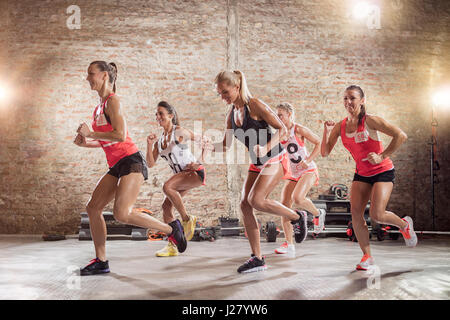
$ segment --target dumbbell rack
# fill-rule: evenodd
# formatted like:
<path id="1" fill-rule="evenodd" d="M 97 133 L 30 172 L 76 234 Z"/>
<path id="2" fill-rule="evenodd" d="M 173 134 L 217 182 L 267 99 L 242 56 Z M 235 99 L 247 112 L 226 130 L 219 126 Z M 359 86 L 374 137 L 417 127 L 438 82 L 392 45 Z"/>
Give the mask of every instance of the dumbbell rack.
<path id="1" fill-rule="evenodd" d="M 108 240 L 121 238 L 119 239 L 144 240 L 148 239 L 147 233 L 148 229 L 135 226 L 122 224 L 115 220 L 112 212 L 103 212 L 103 216 L 106 223 L 107 231 L 107 238 Z M 92 240 L 90 231 L 90 227 L 89 218 L 87 212 L 81 212 L 81 221 L 79 229 L 79 240 Z"/>

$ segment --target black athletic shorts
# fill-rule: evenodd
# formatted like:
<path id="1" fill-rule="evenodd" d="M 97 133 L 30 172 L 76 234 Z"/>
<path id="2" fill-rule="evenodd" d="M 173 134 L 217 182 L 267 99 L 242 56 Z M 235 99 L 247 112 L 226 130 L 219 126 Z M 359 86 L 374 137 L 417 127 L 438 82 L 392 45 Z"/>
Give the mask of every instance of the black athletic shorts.
<path id="1" fill-rule="evenodd" d="M 148 173 L 147 164 L 144 157 L 140 151 L 125 157 L 121 159 L 112 167 L 110 169 L 107 173 L 115 177 L 120 178 L 131 173 L 137 172 L 141 172 L 144 176 L 144 180 L 148 180 Z"/>
<path id="2" fill-rule="evenodd" d="M 391 170 L 383 172 L 379 174 L 373 176 L 367 177 L 359 175 L 355 173 L 353 181 L 359 181 L 371 184 L 372 185 L 377 182 L 390 182 L 394 183 L 395 177 L 395 169 L 391 169 Z"/>

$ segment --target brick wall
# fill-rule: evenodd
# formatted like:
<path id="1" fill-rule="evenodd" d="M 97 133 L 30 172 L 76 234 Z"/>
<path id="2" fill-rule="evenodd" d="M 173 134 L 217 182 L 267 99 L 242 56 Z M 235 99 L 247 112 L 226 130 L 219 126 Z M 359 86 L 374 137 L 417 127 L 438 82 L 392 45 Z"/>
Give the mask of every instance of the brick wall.
<path id="1" fill-rule="evenodd" d="M 103 151 L 99 149 L 82 149 L 72 144 L 75 130 L 81 121 L 88 121 L 98 98 L 85 81 L 87 65 L 94 60 L 115 61 L 119 68 L 117 84 L 131 137 L 142 151 L 146 152 L 146 137 L 150 131 L 160 132 L 154 119 L 154 107 L 159 100 L 167 100 L 177 108 L 183 126 L 193 129 L 195 121 L 202 121 L 203 129 L 222 129 L 227 108 L 216 95 L 212 83 L 215 76 L 221 69 L 238 67 L 245 72 L 251 93 L 272 106 L 284 100 L 296 106 L 296 121 L 307 126 L 321 136 L 324 120 L 339 120 L 346 116 L 341 97 L 345 86 L 356 83 L 366 90 L 368 112 L 382 116 L 405 131 L 410 138 L 393 157 L 398 177 L 388 209 L 402 215 L 411 215 L 417 223 L 417 229 L 431 229 L 429 161 L 429 142 L 431 131 L 430 94 L 440 83 L 450 83 L 450 5 L 448 1 L 376 1 L 381 13 L 380 29 L 369 29 L 364 22 L 358 22 L 350 16 L 354 1 L 229 1 L 0 1 L 0 79 L 6 79 L 15 90 L 14 101 L 0 104 L 0 233 L 39 233 L 53 229 L 75 234 L 79 221 L 79 216 L 98 180 L 107 169 Z M 220 215 L 239 216 L 236 200 L 246 174 L 246 166 L 208 165 L 207 170 L 207 186 L 196 189 L 186 196 L 186 208 L 200 216 L 206 224 L 213 224 Z M 450 230 L 450 220 L 448 216 L 449 138 L 450 111 L 438 111 L 439 175 L 441 182 L 436 188 L 436 225 L 439 230 Z M 355 163 L 339 142 L 330 157 L 316 160 L 320 170 L 321 185 L 312 189 L 311 197 L 315 198 L 333 183 L 351 184 Z M 136 206 L 149 208 L 161 217 L 162 185 L 171 174 L 166 162 L 159 161 L 142 188 Z M 81 15 L 81 29 L 68 29 L 66 22 L 70 15 L 65 12 L 70 5 L 78 5 Z M 282 184 L 271 195 L 278 199 Z M 262 221 L 275 218 L 261 214 Z M 385 147 L 390 139 L 383 137 Z"/>

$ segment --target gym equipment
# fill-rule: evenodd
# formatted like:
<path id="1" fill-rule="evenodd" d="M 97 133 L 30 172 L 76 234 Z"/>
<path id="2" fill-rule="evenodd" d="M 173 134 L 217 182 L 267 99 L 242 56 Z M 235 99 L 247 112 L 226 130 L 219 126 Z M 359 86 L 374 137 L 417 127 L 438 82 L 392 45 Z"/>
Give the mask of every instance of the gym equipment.
<path id="1" fill-rule="evenodd" d="M 340 184 L 333 184 L 330 188 L 330 193 L 336 196 L 337 199 L 342 200 L 347 200 L 348 198 L 348 189 L 346 185 Z"/>
<path id="2" fill-rule="evenodd" d="M 350 200 L 344 200 L 332 199 L 337 195 L 319 195 L 319 199 L 312 201 L 318 209 L 323 209 L 327 212 L 324 230 L 318 235 L 313 232 L 313 218 L 312 214 L 308 214 L 308 232 L 314 239 L 318 236 L 325 236 L 328 234 L 340 234 L 345 233 L 349 238 L 348 229 L 353 230 L 353 229 L 348 227 L 351 222 Z M 369 215 L 370 201 L 365 208 L 364 217 L 369 228 L 369 231 L 371 228 L 371 223 Z M 338 188 L 335 184 L 335 190 L 341 190 L 341 195 L 345 195 L 345 190 L 342 186 Z M 355 232 L 351 231 L 352 235 Z"/>
<path id="3" fill-rule="evenodd" d="M 431 192 L 431 203 L 432 225 L 432 230 L 435 231 L 435 184 L 438 184 L 440 182 L 436 171 L 440 170 L 439 162 L 437 160 L 437 150 L 438 152 L 437 143 L 437 131 L 438 123 L 437 119 L 435 115 L 434 105 L 432 105 L 432 119 L 431 123 L 432 129 L 431 142 L 429 143 L 430 147 L 430 170 Z"/>
<path id="4" fill-rule="evenodd" d="M 351 220 L 348 224 L 348 226 L 346 230 L 346 233 L 350 241 L 355 242 L 357 242 L 356 235 L 353 228 L 353 227 Z"/>
<path id="5" fill-rule="evenodd" d="M 195 232 L 194 230 L 194 235 L 191 240 L 192 241 L 210 241 L 212 242 L 221 237 L 221 229 L 219 226 L 213 227 L 203 227 L 203 225 L 202 224 L 197 222 Z"/>
<path id="6" fill-rule="evenodd" d="M 134 240 L 147 240 L 148 238 L 147 229 L 135 226 L 122 224 L 115 220 L 112 212 L 103 212 L 103 217 L 106 223 L 107 231 L 107 236 L 118 236 L 116 235 L 128 236 L 127 238 Z M 88 215 L 87 212 L 81 212 L 81 223 L 79 229 L 79 240 L 92 240 Z M 109 237 L 111 239 L 115 237 Z"/>
<path id="7" fill-rule="evenodd" d="M 47 233 L 43 234 L 42 239 L 45 241 L 54 241 L 65 240 L 66 238 L 67 237 L 63 234 L 60 234 L 56 232 L 54 233 Z"/>
<path id="8" fill-rule="evenodd" d="M 382 241 L 385 240 L 386 235 L 387 236 L 392 240 L 396 240 L 399 238 L 400 234 L 397 227 L 393 226 L 377 224 L 375 223 L 372 229 L 372 233 L 376 236 L 378 241 Z"/>
<path id="9" fill-rule="evenodd" d="M 346 185 L 342 184 L 332 184 L 330 188 L 328 194 L 323 194 L 319 195 L 319 200 L 327 200 L 331 201 L 336 200 L 347 200 L 348 198 L 348 189 Z"/>
<path id="10" fill-rule="evenodd" d="M 219 219 L 219 223 L 221 231 L 221 236 L 239 236 L 240 232 L 240 229 L 244 228 L 243 227 L 239 227 L 239 219 L 237 218 L 220 217 Z"/>
<path id="11" fill-rule="evenodd" d="M 168 236 L 164 233 L 159 231 L 157 232 L 153 232 L 148 229 L 147 232 L 147 237 L 149 241 L 159 241 L 163 240 Z"/>
<path id="12" fill-rule="evenodd" d="M 261 234 L 265 236 L 268 243 L 269 242 L 276 242 L 276 239 L 280 231 L 276 226 L 276 224 L 272 221 L 268 221 L 265 226 L 263 226 L 260 230 Z"/>
<path id="13" fill-rule="evenodd" d="M 226 237 L 229 236 L 239 236 L 241 231 L 244 231 L 245 238 L 247 235 L 244 227 L 239 227 L 239 219 L 235 218 L 221 217 L 219 219 L 220 225 L 213 227 L 203 227 L 202 223 L 197 223 L 192 241 L 210 240 L 210 238 L 216 239 L 222 236 Z M 261 237 L 265 237 L 268 242 L 275 242 L 277 237 L 280 232 L 276 225 L 274 221 L 268 221 L 263 227 L 259 220 L 258 223 Z"/>

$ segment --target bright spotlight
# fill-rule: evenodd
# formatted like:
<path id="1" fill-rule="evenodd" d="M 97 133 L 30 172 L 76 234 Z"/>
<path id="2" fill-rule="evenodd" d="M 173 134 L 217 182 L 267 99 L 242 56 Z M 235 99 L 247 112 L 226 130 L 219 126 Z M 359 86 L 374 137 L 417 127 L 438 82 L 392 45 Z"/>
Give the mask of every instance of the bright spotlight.
<path id="1" fill-rule="evenodd" d="M 353 10 L 353 14 L 354 18 L 358 19 L 362 19 L 366 18 L 369 14 L 371 10 L 371 5 L 365 2 L 358 2 L 360 3 L 356 4 Z"/>
<path id="2" fill-rule="evenodd" d="M 448 88 L 444 88 L 434 94 L 432 98 L 435 106 L 441 106 L 450 107 L 450 87 L 446 87 Z"/>
<path id="3" fill-rule="evenodd" d="M 3 99 L 5 98 L 6 94 L 6 92 L 4 88 L 2 87 L 0 87 L 0 99 L 4 100 Z"/>
<path id="4" fill-rule="evenodd" d="M 4 101 L 8 100 L 9 96 L 9 91 L 7 87 L 5 85 L 1 84 L 0 85 L 0 102 L 4 102 Z"/>

